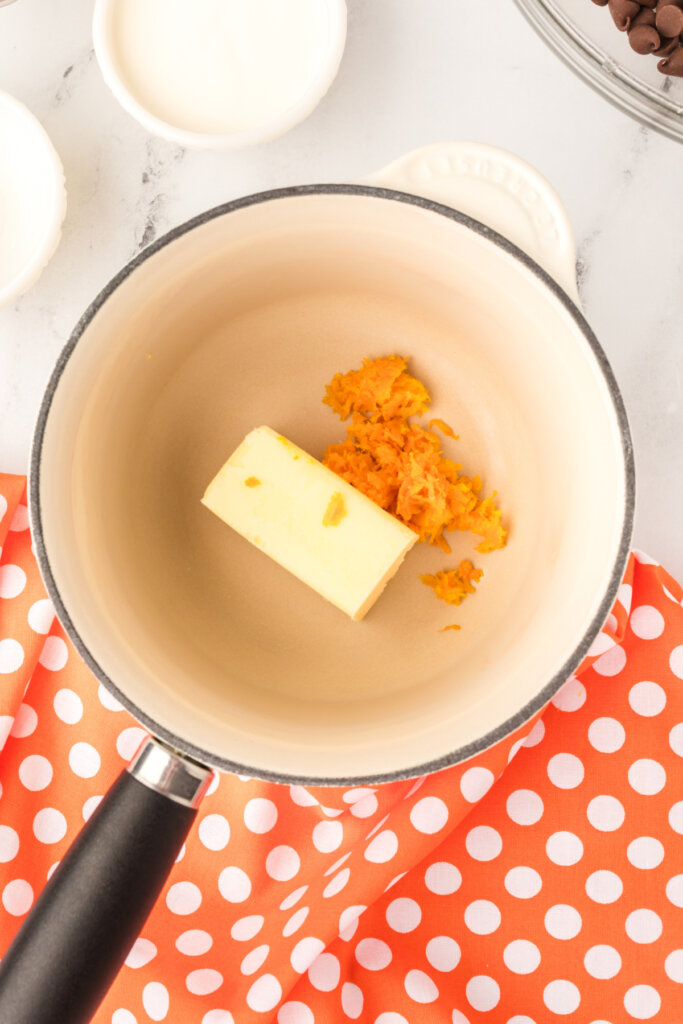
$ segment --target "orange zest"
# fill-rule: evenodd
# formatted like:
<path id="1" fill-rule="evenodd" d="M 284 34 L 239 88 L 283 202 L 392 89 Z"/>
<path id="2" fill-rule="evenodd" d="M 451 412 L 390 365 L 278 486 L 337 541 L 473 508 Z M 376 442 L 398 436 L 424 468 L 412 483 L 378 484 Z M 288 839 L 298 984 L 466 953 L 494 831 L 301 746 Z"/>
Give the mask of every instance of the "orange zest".
<path id="1" fill-rule="evenodd" d="M 360 369 L 336 374 L 326 389 L 326 394 L 323 402 L 328 405 L 344 420 L 351 415 L 358 415 L 374 422 L 394 419 L 406 419 L 413 415 L 421 415 L 426 409 L 430 400 L 427 390 L 423 384 L 406 371 L 407 361 L 400 357 L 390 356 L 372 360 L 365 358 Z"/>
<path id="2" fill-rule="evenodd" d="M 461 561 L 456 569 L 438 571 L 434 574 L 424 574 L 420 576 L 422 582 L 433 589 L 436 596 L 449 604 L 459 606 L 467 595 L 475 592 L 475 585 L 483 577 L 483 570 L 474 568 L 471 561 L 466 559 Z"/>
<path id="3" fill-rule="evenodd" d="M 444 533 L 456 530 L 470 531 L 480 538 L 476 549 L 484 554 L 505 546 L 507 533 L 502 523 L 502 513 L 496 505 L 496 493 L 481 498 L 481 479 L 477 476 L 469 477 L 461 473 L 461 466 L 443 455 L 441 440 L 432 427 L 448 438 L 458 439 L 451 427 L 440 418 L 430 419 L 427 429 L 411 421 L 411 417 L 423 416 L 430 404 L 430 395 L 424 384 L 408 372 L 406 358 L 393 355 L 372 360 L 365 357 L 359 369 L 336 374 L 327 386 L 323 401 L 343 420 L 348 420 L 346 440 L 327 447 L 322 460 L 325 465 L 416 532 L 420 541 L 439 546 L 445 552 L 451 552 Z M 484 573 L 465 560 L 455 569 L 421 576 L 422 581 L 432 587 L 436 596 L 450 604 L 459 605 Z M 456 624 L 444 629 L 459 629 Z"/>
<path id="4" fill-rule="evenodd" d="M 442 433 L 446 436 L 455 440 L 459 440 L 459 435 L 455 434 L 451 427 L 442 420 L 443 419 L 435 418 L 430 420 L 428 425 L 430 429 L 434 426 Z"/>
<path id="5" fill-rule="evenodd" d="M 407 360 L 397 355 L 374 360 L 364 359 L 360 369 L 336 375 L 327 387 L 324 401 L 343 419 L 351 418 L 345 441 L 328 447 L 323 457 L 324 464 L 418 533 L 420 541 L 438 545 L 446 552 L 450 550 L 443 531 L 468 530 L 481 537 L 477 550 L 487 552 L 504 546 L 506 538 L 501 512 L 495 505 L 495 496 L 480 498 L 481 482 L 477 476 L 470 478 L 460 472 L 461 466 L 442 454 L 441 441 L 435 432 L 411 422 L 409 417 L 422 415 L 429 407 L 430 397 L 425 385 L 407 372 Z M 438 419 L 433 421 L 443 432 L 455 436 L 449 426 Z"/>

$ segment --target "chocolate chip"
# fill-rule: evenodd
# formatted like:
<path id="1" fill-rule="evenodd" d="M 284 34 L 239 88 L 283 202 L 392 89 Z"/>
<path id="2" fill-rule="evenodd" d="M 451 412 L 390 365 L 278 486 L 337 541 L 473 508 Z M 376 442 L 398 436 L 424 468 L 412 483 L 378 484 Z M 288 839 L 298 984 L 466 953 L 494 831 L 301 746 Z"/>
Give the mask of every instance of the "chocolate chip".
<path id="1" fill-rule="evenodd" d="M 637 26 L 631 28 L 628 34 L 629 43 L 635 52 L 641 54 L 646 54 L 655 52 L 660 47 L 660 37 L 655 27 L 645 25 Z"/>
<path id="2" fill-rule="evenodd" d="M 635 0 L 608 0 L 608 8 L 617 27 L 620 31 L 628 31 L 632 20 L 640 11 L 640 4 Z"/>
<path id="3" fill-rule="evenodd" d="M 658 70 L 662 73 L 678 77 L 683 77 L 683 46 L 679 45 L 671 54 L 658 62 Z"/>
<path id="4" fill-rule="evenodd" d="M 631 26 L 631 30 L 635 27 L 643 25 L 648 26 L 655 26 L 656 22 L 656 18 L 655 11 L 644 6 L 637 15 L 632 19 Z"/>
<path id="5" fill-rule="evenodd" d="M 661 47 L 660 35 L 655 26 L 655 11 L 647 7 L 642 7 L 638 14 L 632 19 L 628 34 L 629 42 L 633 50 L 640 54 L 654 53 Z"/>
<path id="6" fill-rule="evenodd" d="M 683 31 L 683 10 L 674 4 L 669 4 L 658 8 L 656 14 L 656 26 L 661 35 L 668 38 L 678 37 Z"/>
<path id="7" fill-rule="evenodd" d="M 618 29 L 627 32 L 632 49 L 639 54 L 653 54 L 661 58 L 657 65 L 660 73 L 683 77 L 683 0 L 591 0 L 598 6 L 607 6 Z"/>
<path id="8" fill-rule="evenodd" d="M 657 56 L 663 57 L 668 55 L 680 45 L 678 37 L 670 39 L 662 38 L 660 47 L 652 52 Z"/>

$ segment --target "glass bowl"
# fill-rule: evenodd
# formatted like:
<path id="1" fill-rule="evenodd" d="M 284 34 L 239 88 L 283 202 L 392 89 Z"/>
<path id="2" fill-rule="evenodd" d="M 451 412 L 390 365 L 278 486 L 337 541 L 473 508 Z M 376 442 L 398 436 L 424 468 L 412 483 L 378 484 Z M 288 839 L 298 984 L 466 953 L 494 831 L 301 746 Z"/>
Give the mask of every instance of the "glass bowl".
<path id="1" fill-rule="evenodd" d="M 516 0 L 519 8 L 547 44 L 578 74 L 611 102 L 635 118 L 672 138 L 683 141 L 683 79 L 661 74 L 657 68 L 658 58 L 651 55 L 640 55 L 631 50 L 626 33 L 618 31 L 607 8 L 598 6 L 589 0 Z"/>

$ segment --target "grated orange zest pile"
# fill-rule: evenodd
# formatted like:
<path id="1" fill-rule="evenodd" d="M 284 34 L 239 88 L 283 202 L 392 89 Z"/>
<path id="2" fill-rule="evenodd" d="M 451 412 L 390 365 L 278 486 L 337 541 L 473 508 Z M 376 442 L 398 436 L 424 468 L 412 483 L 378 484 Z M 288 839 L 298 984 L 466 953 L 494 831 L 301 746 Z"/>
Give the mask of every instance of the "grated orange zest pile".
<path id="1" fill-rule="evenodd" d="M 375 422 L 395 419 L 406 419 L 413 415 L 421 415 L 426 409 L 430 401 L 429 393 L 423 384 L 406 371 L 407 361 L 401 357 L 389 356 L 371 360 L 365 357 L 361 369 L 336 374 L 326 389 L 325 401 L 344 421 L 351 415 L 361 416 Z"/>
<path id="2" fill-rule="evenodd" d="M 325 401 L 343 420 L 351 418 L 345 442 L 328 447 L 323 457 L 324 464 L 418 533 L 420 541 L 438 545 L 446 552 L 450 550 L 443 531 L 469 530 L 482 538 L 476 550 L 488 552 L 504 546 L 506 537 L 501 511 L 495 507 L 495 495 L 480 499 L 481 481 L 476 476 L 471 479 L 460 473 L 461 466 L 443 456 L 440 439 L 434 431 L 409 422 L 410 416 L 421 416 L 429 407 L 430 397 L 425 385 L 407 372 L 407 360 L 396 355 L 373 360 L 364 359 L 360 369 L 336 375 L 326 389 Z M 441 420 L 431 420 L 448 437 L 456 437 L 451 428 Z"/>
<path id="3" fill-rule="evenodd" d="M 449 425 L 440 419 L 432 419 L 426 428 L 410 421 L 411 417 L 423 415 L 429 407 L 430 395 L 425 385 L 408 372 L 406 358 L 393 355 L 372 360 L 366 357 L 359 369 L 337 374 L 327 386 L 323 401 L 343 420 L 350 420 L 345 441 L 327 447 L 322 460 L 325 465 L 416 532 L 420 541 L 439 546 L 445 552 L 451 551 L 443 532 L 456 530 L 471 531 L 481 539 L 476 549 L 485 554 L 505 545 L 507 533 L 502 524 L 502 514 L 495 504 L 496 491 L 489 497 L 480 497 L 481 481 L 478 475 L 470 478 L 460 472 L 462 467 L 443 455 L 441 440 L 431 428 L 435 426 L 444 436 L 457 440 L 457 436 Z M 459 605 L 484 574 L 465 559 L 458 568 L 420 577 L 437 596 L 450 604 Z M 459 629 L 454 624 L 444 629 Z"/>

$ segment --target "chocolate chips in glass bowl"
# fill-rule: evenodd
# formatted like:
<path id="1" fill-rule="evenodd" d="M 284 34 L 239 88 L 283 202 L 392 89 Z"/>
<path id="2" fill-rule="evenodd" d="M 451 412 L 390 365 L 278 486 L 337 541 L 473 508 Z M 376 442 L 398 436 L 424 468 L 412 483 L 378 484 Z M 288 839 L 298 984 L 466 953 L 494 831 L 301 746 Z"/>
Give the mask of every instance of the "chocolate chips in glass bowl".
<path id="1" fill-rule="evenodd" d="M 597 6 L 607 6 L 618 29 L 626 32 L 632 49 L 639 54 L 650 54 L 660 57 L 657 66 L 661 73 L 683 78 L 683 0 L 592 0 Z"/>

